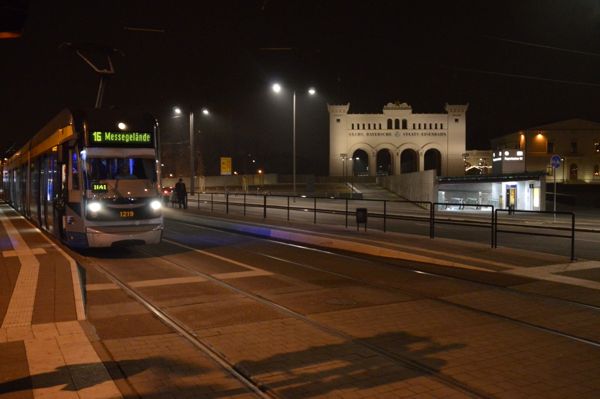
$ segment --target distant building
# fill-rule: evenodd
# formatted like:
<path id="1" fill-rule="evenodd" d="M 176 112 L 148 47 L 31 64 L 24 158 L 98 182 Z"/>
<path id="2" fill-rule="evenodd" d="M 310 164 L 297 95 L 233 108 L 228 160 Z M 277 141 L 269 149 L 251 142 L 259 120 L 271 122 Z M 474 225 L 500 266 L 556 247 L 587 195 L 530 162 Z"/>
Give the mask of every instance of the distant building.
<path id="1" fill-rule="evenodd" d="M 492 164 L 492 150 L 468 150 L 463 154 L 463 158 L 465 170 L 465 175 L 486 175 L 491 174 Z"/>
<path id="2" fill-rule="evenodd" d="M 381 114 L 349 114 L 350 103 L 343 105 L 328 105 L 330 117 L 330 149 L 329 174 L 333 176 L 356 175 L 393 175 L 435 169 L 438 176 L 463 176 L 466 133 L 466 113 L 468 105 L 445 105 L 446 113 L 432 114 L 423 114 L 413 113 L 411 106 L 405 103 L 389 103 L 385 105 Z"/>
<path id="3" fill-rule="evenodd" d="M 524 171 L 529 172 L 541 171 L 548 174 L 547 181 L 553 181 L 554 169 L 551 164 L 552 155 L 558 155 L 561 159 L 560 165 L 556 170 L 556 180 L 565 183 L 600 183 L 600 123 L 581 119 L 570 119 L 526 129 L 499 137 L 492 140 L 492 148 L 495 155 L 502 154 L 507 150 L 515 150 L 522 151 L 524 155 Z"/>

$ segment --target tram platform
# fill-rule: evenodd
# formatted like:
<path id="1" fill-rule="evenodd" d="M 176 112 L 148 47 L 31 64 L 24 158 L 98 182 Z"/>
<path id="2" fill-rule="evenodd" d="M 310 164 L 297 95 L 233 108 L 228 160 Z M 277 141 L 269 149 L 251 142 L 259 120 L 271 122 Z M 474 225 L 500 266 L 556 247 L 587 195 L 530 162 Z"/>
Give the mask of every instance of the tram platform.
<path id="1" fill-rule="evenodd" d="M 4 398 L 110 398 L 122 396 L 104 366 L 86 332 L 89 327 L 85 320 L 83 297 L 76 262 L 59 247 L 6 204 L 0 204 L 0 354 L 0 396 Z"/>

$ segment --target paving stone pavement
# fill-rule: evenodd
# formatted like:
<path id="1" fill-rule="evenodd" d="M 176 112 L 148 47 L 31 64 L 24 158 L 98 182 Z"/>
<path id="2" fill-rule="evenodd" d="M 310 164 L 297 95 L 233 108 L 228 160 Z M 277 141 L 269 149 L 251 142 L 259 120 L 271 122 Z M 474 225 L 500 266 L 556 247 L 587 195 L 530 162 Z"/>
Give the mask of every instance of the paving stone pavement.
<path id="1" fill-rule="evenodd" d="M 171 253 L 164 258 L 191 261 L 203 255 L 213 259 L 201 265 L 215 277 L 252 290 L 270 289 L 265 296 L 280 299 L 287 294 L 290 306 L 304 300 L 308 317 L 345 333 L 350 339 L 326 332 L 305 322 L 265 310 L 245 298 L 209 286 L 208 280 L 166 266 L 159 258 L 125 259 L 124 279 L 134 288 L 160 302 L 182 320 L 194 327 L 196 335 L 224 356 L 240 370 L 283 398 L 325 397 L 338 398 L 459 398 L 472 396 L 434 375 L 440 373 L 452 380 L 467 385 L 491 398 L 594 398 L 600 396 L 600 355 L 585 344 L 486 316 L 429 300 L 394 294 L 377 296 L 377 289 L 342 286 L 326 291 L 315 282 L 301 282 L 279 276 L 276 270 L 253 267 L 244 260 L 231 261 L 214 252 L 199 250 L 185 258 Z M 87 313 L 81 318 L 82 295 L 73 272 L 73 262 L 13 212 L 3 207 L 1 236 L 20 234 L 23 240 L 0 240 L 2 255 L 0 259 L 0 396 L 10 398 L 117 398 L 121 397 L 174 398 L 254 398 L 247 388 L 136 302 L 93 267 L 85 266 Z M 576 284 L 583 278 L 564 275 L 565 271 L 582 273 L 599 267 L 592 262 L 569 268 L 549 257 L 546 261 L 520 252 L 515 265 L 499 259 L 450 254 L 438 266 L 479 270 L 541 278 L 526 284 L 532 291 L 546 289 L 545 283 L 566 283 L 584 290 L 595 290 L 593 283 Z M 545 321 L 540 311 L 543 305 L 502 296 L 486 290 L 464 293 L 448 292 L 444 299 L 460 304 L 476 302 L 487 311 L 503 311 L 512 317 L 540 315 L 536 321 L 596 340 L 598 320 L 557 305 L 555 319 Z M 409 247 L 386 243 L 386 250 L 377 254 L 410 254 Z M 422 247 L 418 255 L 434 259 L 444 250 Z M 426 368 L 415 368 L 397 359 L 413 360 Z M 362 248 L 371 248 L 376 243 L 370 239 Z M 554 275 L 571 278 L 555 282 Z M 314 232 L 311 242 L 324 235 Z M 333 295 L 338 301 L 326 302 Z M 532 268 L 525 260 L 532 259 Z"/>

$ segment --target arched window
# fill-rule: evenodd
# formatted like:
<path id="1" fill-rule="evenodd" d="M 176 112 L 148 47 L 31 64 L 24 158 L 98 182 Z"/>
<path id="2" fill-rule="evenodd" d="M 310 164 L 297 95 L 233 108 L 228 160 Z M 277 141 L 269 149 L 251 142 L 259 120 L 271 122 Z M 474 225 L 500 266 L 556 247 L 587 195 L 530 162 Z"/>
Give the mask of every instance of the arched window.
<path id="1" fill-rule="evenodd" d="M 382 126 L 380 122 L 378 128 L 380 131 L 382 128 Z"/>
<path id="2" fill-rule="evenodd" d="M 418 129 L 421 129 L 421 123 L 418 124 Z"/>
<path id="3" fill-rule="evenodd" d="M 438 128 L 438 124 L 436 122 L 434 125 L 435 130 L 436 129 Z"/>
<path id="4" fill-rule="evenodd" d="M 445 128 L 443 127 L 443 123 L 440 124 L 440 129 L 441 129 Z"/>
<path id="5" fill-rule="evenodd" d="M 400 129 L 400 123 L 399 119 L 395 119 L 394 122 L 394 129 Z"/>
<path id="6" fill-rule="evenodd" d="M 412 129 L 415 129 L 416 127 L 415 123 L 412 124 Z"/>
<path id="7" fill-rule="evenodd" d="M 370 123 L 367 125 L 369 130 L 370 128 L 371 130 L 371 124 Z"/>
<path id="8" fill-rule="evenodd" d="M 407 121 L 406 119 L 402 119 L 402 129 L 405 129 L 403 130 L 407 129 Z"/>
<path id="9" fill-rule="evenodd" d="M 362 124 L 362 129 L 365 130 L 365 123 Z"/>
<path id="10" fill-rule="evenodd" d="M 351 124 L 351 129 L 354 130 L 354 123 Z"/>
<path id="11" fill-rule="evenodd" d="M 391 130 L 392 128 L 392 119 L 387 119 L 387 129 Z"/>

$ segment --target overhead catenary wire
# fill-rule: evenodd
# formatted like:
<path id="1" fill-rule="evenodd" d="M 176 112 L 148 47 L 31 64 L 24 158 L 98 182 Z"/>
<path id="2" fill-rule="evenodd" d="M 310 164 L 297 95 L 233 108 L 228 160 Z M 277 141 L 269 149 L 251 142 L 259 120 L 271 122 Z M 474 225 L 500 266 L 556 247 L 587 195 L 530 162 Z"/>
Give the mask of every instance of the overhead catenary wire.
<path id="1" fill-rule="evenodd" d="M 563 48 L 555 46 L 541 44 L 529 42 L 518 40 L 503 38 L 494 36 L 486 35 L 481 36 L 487 39 L 505 42 L 519 45 L 557 51 L 570 53 L 574 54 L 591 56 L 596 57 L 600 57 L 600 53 L 596 53 L 587 51 L 578 50 Z"/>
<path id="2" fill-rule="evenodd" d="M 558 79 L 548 78 L 533 75 L 529 75 L 510 73 L 477 69 L 473 68 L 457 67 L 450 67 L 451 70 L 462 72 L 468 72 L 491 75 L 522 79 L 529 80 L 534 80 L 547 82 L 551 83 L 568 84 L 580 86 L 596 87 L 600 87 L 600 83 L 589 82 L 581 81 L 575 81 Z"/>

